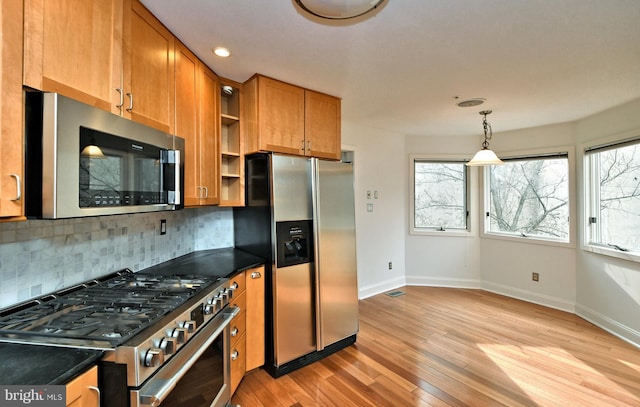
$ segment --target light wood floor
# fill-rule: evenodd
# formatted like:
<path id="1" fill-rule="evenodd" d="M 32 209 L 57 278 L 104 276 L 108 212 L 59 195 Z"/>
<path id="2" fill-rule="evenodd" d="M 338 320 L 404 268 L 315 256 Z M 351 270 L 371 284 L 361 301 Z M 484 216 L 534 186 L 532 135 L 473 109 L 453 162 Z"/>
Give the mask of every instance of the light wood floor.
<path id="1" fill-rule="evenodd" d="M 640 350 L 572 314 L 532 304 L 479 290 L 420 287 L 403 287 L 405 295 L 393 298 L 383 294 L 360 301 L 360 330 L 357 343 L 320 361 L 275 380 L 261 369 L 249 373 L 242 381 L 232 401 L 244 407 L 313 406 L 552 406 L 640 406 Z"/>

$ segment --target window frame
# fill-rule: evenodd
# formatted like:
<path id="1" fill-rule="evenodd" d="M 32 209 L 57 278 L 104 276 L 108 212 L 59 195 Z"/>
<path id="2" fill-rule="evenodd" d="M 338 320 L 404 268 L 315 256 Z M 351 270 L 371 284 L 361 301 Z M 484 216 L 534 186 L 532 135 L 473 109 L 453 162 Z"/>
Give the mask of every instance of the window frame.
<path id="1" fill-rule="evenodd" d="M 408 216 L 409 226 L 409 235 L 426 236 L 455 237 L 464 237 L 477 236 L 476 228 L 474 228 L 477 210 L 477 183 L 472 182 L 477 178 L 477 169 L 474 167 L 469 167 L 465 165 L 466 177 L 465 182 L 466 218 L 466 229 L 448 229 L 440 230 L 436 228 L 424 228 L 415 226 L 415 165 L 416 161 L 430 162 L 435 163 L 459 163 L 463 165 L 468 161 L 468 157 L 463 157 L 458 155 L 428 154 L 409 154 L 409 212 Z"/>
<path id="2" fill-rule="evenodd" d="M 490 193 L 487 189 L 490 185 L 489 181 L 490 171 L 490 167 L 482 167 L 482 175 L 480 179 L 481 184 L 479 189 L 482 196 L 482 210 L 480 222 L 480 236 L 485 238 L 551 246 L 570 248 L 576 248 L 577 201 L 575 176 L 575 146 L 564 145 L 562 146 L 513 151 L 499 154 L 499 157 L 506 159 L 519 159 L 521 158 L 542 159 L 556 155 L 566 154 L 567 158 L 568 172 L 569 222 L 568 241 L 538 236 L 520 236 L 508 233 L 493 232 L 489 230 L 490 220 L 485 214 L 490 211 L 491 205 L 491 197 Z"/>
<path id="3" fill-rule="evenodd" d="M 593 141 L 582 144 L 580 148 L 582 154 L 583 172 L 583 218 L 581 224 L 584 232 L 581 243 L 581 247 L 584 251 L 640 263 L 640 250 L 624 252 L 604 245 L 605 244 L 597 243 L 591 241 L 592 232 L 590 220 L 593 209 L 600 205 L 595 203 L 595 199 L 599 199 L 600 188 L 593 188 L 593 183 L 595 179 L 599 179 L 595 168 L 591 164 L 591 154 L 588 153 L 589 150 L 604 148 L 611 146 L 629 144 L 636 144 L 640 145 L 640 128 L 634 130 L 600 139 L 597 142 Z"/>

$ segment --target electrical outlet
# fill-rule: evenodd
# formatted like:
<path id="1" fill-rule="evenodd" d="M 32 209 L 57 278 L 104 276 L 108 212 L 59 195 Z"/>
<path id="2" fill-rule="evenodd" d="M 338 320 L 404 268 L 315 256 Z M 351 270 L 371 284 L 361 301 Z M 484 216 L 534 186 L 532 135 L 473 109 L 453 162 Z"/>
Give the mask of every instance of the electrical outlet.
<path id="1" fill-rule="evenodd" d="M 393 267 L 392 262 L 389 262 L 388 264 L 388 268 L 390 271 Z"/>
<path id="2" fill-rule="evenodd" d="M 160 235 L 165 235 L 167 230 L 166 229 L 166 220 L 164 219 L 163 218 L 160 222 Z"/>
<path id="3" fill-rule="evenodd" d="M 539 280 L 539 273 L 535 272 L 533 272 L 532 275 L 532 280 L 536 282 L 540 281 Z"/>

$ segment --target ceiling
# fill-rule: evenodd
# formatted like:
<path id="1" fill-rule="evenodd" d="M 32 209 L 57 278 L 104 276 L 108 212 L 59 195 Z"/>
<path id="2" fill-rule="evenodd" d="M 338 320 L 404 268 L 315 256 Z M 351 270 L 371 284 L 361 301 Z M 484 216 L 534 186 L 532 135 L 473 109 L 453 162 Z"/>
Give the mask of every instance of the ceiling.
<path id="1" fill-rule="evenodd" d="M 458 136 L 482 134 L 480 110 L 493 109 L 488 119 L 497 132 L 576 120 L 640 97 L 640 0 L 390 0 L 369 17 L 343 23 L 328 24 L 305 15 L 292 0 L 141 0 L 178 37 L 220 76 L 243 82 L 256 72 L 297 85 L 341 97 L 343 120 L 403 135 Z M 233 54 L 227 59 L 219 59 L 210 52 L 216 46 L 227 46 Z M 472 98 L 486 98 L 481 106 L 459 108 L 457 102 Z"/>

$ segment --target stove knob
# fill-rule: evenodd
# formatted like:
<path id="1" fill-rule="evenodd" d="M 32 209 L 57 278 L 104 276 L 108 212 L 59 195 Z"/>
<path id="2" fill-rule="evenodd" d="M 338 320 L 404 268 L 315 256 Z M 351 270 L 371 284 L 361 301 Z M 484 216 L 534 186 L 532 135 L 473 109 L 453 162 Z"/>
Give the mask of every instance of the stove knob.
<path id="1" fill-rule="evenodd" d="M 228 295 L 230 299 L 233 298 L 234 292 L 234 291 L 238 289 L 239 287 L 238 283 L 234 281 L 231 285 L 227 291 L 228 291 Z"/>
<path id="2" fill-rule="evenodd" d="M 187 321 L 184 321 L 182 324 L 182 328 L 186 329 L 188 333 L 193 333 L 196 329 L 197 325 L 195 321 L 191 320 Z"/>
<path id="3" fill-rule="evenodd" d="M 172 355 L 176 350 L 177 343 L 176 338 L 170 337 L 172 338 L 168 338 L 166 337 L 161 339 L 160 343 L 160 347 L 166 355 Z"/>
<path id="4" fill-rule="evenodd" d="M 178 344 L 183 344 L 186 342 L 188 334 L 186 329 L 182 328 L 176 328 L 171 332 L 171 337 L 175 338 Z"/>
<path id="5" fill-rule="evenodd" d="M 210 315 L 214 313 L 215 311 L 215 305 L 213 305 L 213 300 L 204 306 L 203 311 L 205 315 Z"/>
<path id="6" fill-rule="evenodd" d="M 143 365 L 147 367 L 156 367 L 160 365 L 164 362 L 164 355 L 161 349 L 157 348 L 150 348 L 145 352 L 143 360 Z"/>

